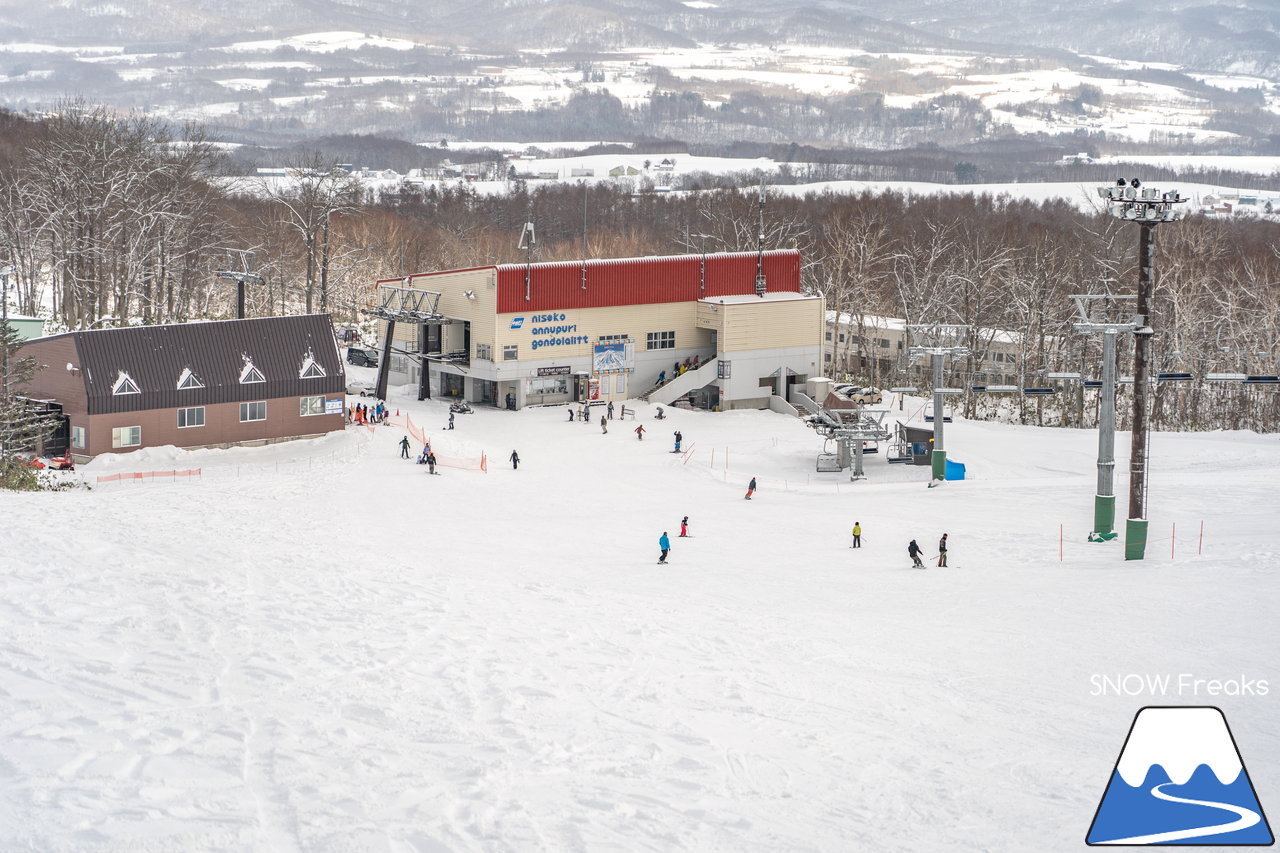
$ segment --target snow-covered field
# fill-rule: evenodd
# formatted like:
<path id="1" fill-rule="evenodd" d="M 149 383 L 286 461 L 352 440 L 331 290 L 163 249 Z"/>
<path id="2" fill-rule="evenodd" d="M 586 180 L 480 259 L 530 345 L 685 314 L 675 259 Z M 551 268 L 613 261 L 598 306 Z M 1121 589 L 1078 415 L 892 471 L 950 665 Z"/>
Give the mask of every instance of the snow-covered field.
<path id="1" fill-rule="evenodd" d="M 202 467 L 201 479 L 104 484 L 89 491 L 0 496 L 0 849 L 49 851 L 1078 851 L 1136 710 L 1146 704 L 1216 704 L 1224 710 L 1264 808 L 1280 798 L 1280 739 L 1274 696 L 1183 693 L 1095 696 L 1102 674 L 1277 681 L 1275 487 L 1280 438 L 1250 434 L 1154 435 L 1149 560 L 1124 563 L 1121 544 L 1087 545 L 1095 486 L 1095 434 L 955 421 L 946 432 L 951 457 L 967 464 L 970 479 L 926 490 L 927 470 L 868 457 L 866 481 L 813 471 L 822 442 L 798 420 L 769 412 L 699 413 L 674 410 L 661 422 L 639 404 L 649 437 L 637 442 L 633 422 L 567 423 L 564 407 L 465 414 L 446 432 L 446 404 L 395 395 L 389 405 L 426 426 L 440 456 L 489 456 L 489 473 L 445 469 L 438 478 L 397 454 L 401 428 L 352 429 L 322 440 L 231 451 L 145 451 L 85 465 L 79 475 Z M 913 537 L 933 556 L 940 534 L 950 533 L 952 567 L 913 571 L 904 549 Z M 655 565 L 662 531 L 674 537 L 670 565 Z M 848 547 L 854 520 L 865 530 L 862 550 Z M 901 414 L 919 419 L 923 401 L 909 399 Z M 678 427 L 689 455 L 668 453 Z M 761 487 L 750 503 L 742 495 L 753 474 Z M 685 514 L 693 538 L 674 538 Z M 1117 482 L 1123 516 L 1125 459 Z"/>

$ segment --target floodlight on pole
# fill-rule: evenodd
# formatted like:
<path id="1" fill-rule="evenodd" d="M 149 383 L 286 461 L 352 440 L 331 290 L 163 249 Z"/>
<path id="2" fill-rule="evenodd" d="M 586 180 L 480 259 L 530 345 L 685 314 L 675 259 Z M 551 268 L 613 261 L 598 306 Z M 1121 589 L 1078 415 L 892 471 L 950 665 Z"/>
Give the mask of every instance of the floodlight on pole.
<path id="1" fill-rule="evenodd" d="M 1140 226 L 1138 259 L 1139 273 L 1136 303 L 1134 362 L 1134 403 L 1131 438 L 1129 501 L 1125 551 L 1126 560 L 1143 560 L 1147 538 L 1148 416 L 1148 378 L 1152 335 L 1150 303 L 1154 286 L 1155 225 L 1181 219 L 1186 211 L 1176 206 L 1185 201 L 1177 190 L 1161 192 L 1153 187 L 1145 187 L 1135 178 L 1127 182 L 1119 178 L 1113 185 L 1097 187 L 1098 196 L 1103 199 L 1110 214 L 1124 221 L 1137 221 Z"/>

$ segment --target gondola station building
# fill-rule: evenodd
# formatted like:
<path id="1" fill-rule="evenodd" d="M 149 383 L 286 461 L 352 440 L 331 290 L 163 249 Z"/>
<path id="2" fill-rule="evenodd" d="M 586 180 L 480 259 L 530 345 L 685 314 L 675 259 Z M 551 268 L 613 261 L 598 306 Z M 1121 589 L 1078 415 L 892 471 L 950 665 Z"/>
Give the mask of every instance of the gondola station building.
<path id="1" fill-rule="evenodd" d="M 642 398 L 658 404 L 686 403 L 705 409 L 766 408 L 775 394 L 786 400 L 789 388 L 821 372 L 824 307 L 822 298 L 800 293 L 800 254 L 795 250 L 500 265 L 426 273 L 378 282 L 386 305 L 389 292 L 427 291 L 436 315 L 430 323 L 394 322 L 387 368 L 390 384 L 418 384 L 421 394 L 460 397 L 470 402 L 514 409 L 533 405 Z M 430 385 L 423 383 L 422 365 L 427 368 Z"/>
<path id="2" fill-rule="evenodd" d="M 79 463 L 101 454 L 167 445 L 188 448 L 262 444 L 296 438 L 313 437 L 344 428 L 345 374 L 329 314 L 320 314 L 77 331 L 31 340 L 21 347 L 18 355 L 34 357 L 39 367 L 23 393 L 42 402 L 60 423 L 56 436 Z"/>

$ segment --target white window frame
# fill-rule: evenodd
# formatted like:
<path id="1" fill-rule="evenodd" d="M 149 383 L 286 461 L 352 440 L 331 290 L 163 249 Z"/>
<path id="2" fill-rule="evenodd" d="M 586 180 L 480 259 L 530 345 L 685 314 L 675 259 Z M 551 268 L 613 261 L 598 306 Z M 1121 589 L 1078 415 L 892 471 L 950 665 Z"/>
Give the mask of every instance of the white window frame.
<path id="1" fill-rule="evenodd" d="M 326 399 L 325 395 L 317 395 L 315 396 L 304 396 L 299 398 L 299 416 L 302 417 L 321 415 L 325 415 Z"/>
<path id="2" fill-rule="evenodd" d="M 141 394 L 140 390 L 137 385 L 128 374 L 122 372 L 112 389 L 112 395 L 124 395 Z"/>
<path id="3" fill-rule="evenodd" d="M 504 345 L 503 350 L 503 360 L 506 361 L 518 360 L 518 345 Z"/>
<path id="4" fill-rule="evenodd" d="M 670 331 L 654 332 L 647 333 L 646 342 L 646 350 L 676 349 L 676 334 L 674 330 Z"/>
<path id="5" fill-rule="evenodd" d="M 492 345 L 490 344 L 476 343 L 476 356 L 477 360 L 483 360 L 492 361 Z"/>
<path id="6" fill-rule="evenodd" d="M 323 378 L 328 375 L 323 368 L 318 364 L 313 357 L 309 357 L 304 363 L 299 375 L 299 379 Z"/>
<path id="7" fill-rule="evenodd" d="M 198 406 L 196 407 L 182 407 L 177 410 L 177 425 L 179 429 L 204 427 L 206 425 L 205 406 Z M 198 412 L 198 423 L 192 423 L 193 417 L 191 413 L 195 413 Z"/>
<path id="8" fill-rule="evenodd" d="M 112 429 L 112 447 L 117 448 L 136 447 L 141 445 L 141 426 L 128 426 L 126 427 L 117 427 Z"/>
<path id="9" fill-rule="evenodd" d="M 240 423 L 247 423 L 267 420 L 266 405 L 266 401 L 248 401 L 240 403 Z M 250 415 L 254 414 L 254 410 L 245 407 L 261 406 L 261 417 L 246 417 L 246 414 Z"/>
<path id="10" fill-rule="evenodd" d="M 87 446 L 87 431 L 85 427 L 81 426 L 71 426 L 71 444 L 74 449 L 85 449 Z"/>
<path id="11" fill-rule="evenodd" d="M 179 378 L 177 386 L 177 390 L 187 390 L 203 388 L 206 387 L 193 372 L 188 368 L 183 371 Z"/>
<path id="12" fill-rule="evenodd" d="M 246 362 L 245 366 L 240 375 L 239 384 L 254 384 L 263 383 L 266 381 L 262 373 L 250 362 Z"/>

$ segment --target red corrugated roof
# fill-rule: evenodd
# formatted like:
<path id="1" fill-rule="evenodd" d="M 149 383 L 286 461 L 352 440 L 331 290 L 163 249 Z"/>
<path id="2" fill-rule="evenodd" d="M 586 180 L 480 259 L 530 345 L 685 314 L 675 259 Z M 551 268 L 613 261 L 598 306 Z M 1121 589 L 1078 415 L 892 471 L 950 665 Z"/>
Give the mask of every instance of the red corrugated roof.
<path id="1" fill-rule="evenodd" d="M 757 252 L 711 254 L 595 260 L 538 263 L 532 265 L 506 264 L 497 266 L 498 296 L 498 313 L 633 305 L 692 301 L 706 297 L 754 293 L 757 270 Z M 800 255 L 796 250 L 765 251 L 763 264 L 768 290 L 772 292 L 800 292 Z M 526 269 L 530 276 L 529 301 L 524 298 Z M 705 259 L 705 276 L 701 271 Z"/>

